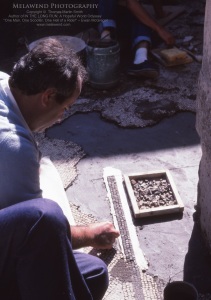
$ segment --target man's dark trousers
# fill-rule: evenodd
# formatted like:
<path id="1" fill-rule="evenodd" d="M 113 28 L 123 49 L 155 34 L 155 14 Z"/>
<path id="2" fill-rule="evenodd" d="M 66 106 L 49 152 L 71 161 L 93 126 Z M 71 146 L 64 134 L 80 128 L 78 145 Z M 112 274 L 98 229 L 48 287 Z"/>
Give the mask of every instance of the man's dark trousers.
<path id="1" fill-rule="evenodd" d="M 92 299 L 98 300 L 102 298 L 108 286 L 108 278 L 107 267 L 99 258 L 80 252 L 73 252 L 71 244 L 70 227 L 61 209 L 55 202 L 45 199 L 34 199 L 17 204 L 4 209 L 0 210 L 0 299 L 9 300 L 86 300 Z"/>

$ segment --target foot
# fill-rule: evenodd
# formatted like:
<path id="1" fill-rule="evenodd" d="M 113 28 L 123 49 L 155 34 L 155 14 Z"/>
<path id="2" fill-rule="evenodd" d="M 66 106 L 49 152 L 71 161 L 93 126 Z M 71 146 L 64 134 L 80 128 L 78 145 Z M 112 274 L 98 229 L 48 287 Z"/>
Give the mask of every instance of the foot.
<path id="1" fill-rule="evenodd" d="M 145 61 L 139 64 L 136 64 L 132 63 L 128 69 L 127 73 L 132 76 L 139 77 L 154 79 L 158 77 L 159 75 L 159 69 L 157 65 L 152 62 L 148 60 L 145 60 Z"/>

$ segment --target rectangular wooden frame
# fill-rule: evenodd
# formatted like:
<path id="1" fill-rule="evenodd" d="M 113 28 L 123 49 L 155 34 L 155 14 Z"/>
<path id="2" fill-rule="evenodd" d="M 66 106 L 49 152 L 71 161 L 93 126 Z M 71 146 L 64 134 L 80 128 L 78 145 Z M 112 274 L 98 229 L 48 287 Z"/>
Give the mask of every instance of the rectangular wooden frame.
<path id="1" fill-rule="evenodd" d="M 145 217 L 159 215 L 182 212 L 184 209 L 184 205 L 176 188 L 175 184 L 171 175 L 169 171 L 167 170 L 160 170 L 158 171 L 140 173 L 124 174 L 124 179 L 126 187 L 130 200 L 135 218 Z M 155 178 L 155 179 L 160 177 L 165 175 L 167 180 L 171 186 L 172 191 L 177 202 L 177 204 L 168 206 L 156 207 L 151 208 L 147 209 L 139 209 L 133 189 L 130 180 L 133 179 L 142 179 Z"/>

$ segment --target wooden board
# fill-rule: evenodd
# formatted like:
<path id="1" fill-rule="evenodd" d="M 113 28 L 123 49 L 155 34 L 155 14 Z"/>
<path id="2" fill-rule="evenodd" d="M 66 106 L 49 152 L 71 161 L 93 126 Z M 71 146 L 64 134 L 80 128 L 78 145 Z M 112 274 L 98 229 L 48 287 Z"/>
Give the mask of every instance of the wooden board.
<path id="1" fill-rule="evenodd" d="M 187 64 L 193 62 L 193 58 L 187 53 L 186 54 L 186 58 L 184 59 L 177 60 L 174 62 L 169 63 L 169 62 L 166 61 L 161 57 L 160 52 L 165 49 L 155 49 L 151 50 L 152 57 L 153 55 L 163 66 L 167 67 L 171 67 L 179 65 Z"/>
<path id="2" fill-rule="evenodd" d="M 184 209 L 184 205 L 177 190 L 172 177 L 169 171 L 167 170 L 160 170 L 158 171 L 142 173 L 125 174 L 124 176 L 124 180 L 125 184 L 131 204 L 135 219 L 136 218 L 145 217 L 168 214 L 182 212 Z M 175 198 L 177 202 L 178 203 L 174 205 L 155 207 L 147 209 L 140 209 L 138 206 L 137 202 L 131 182 L 131 179 L 155 179 L 159 178 L 165 176 L 167 181 L 171 186 L 172 191 Z"/>

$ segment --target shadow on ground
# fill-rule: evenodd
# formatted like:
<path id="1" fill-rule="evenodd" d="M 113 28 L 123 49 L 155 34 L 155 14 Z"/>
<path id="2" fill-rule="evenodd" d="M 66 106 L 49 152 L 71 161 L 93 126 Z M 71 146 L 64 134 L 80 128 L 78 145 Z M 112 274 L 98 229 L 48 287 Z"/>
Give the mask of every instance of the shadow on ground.
<path id="1" fill-rule="evenodd" d="M 211 293 L 211 258 L 205 243 L 202 237 L 199 225 L 195 222 L 189 243 L 188 251 L 185 258 L 184 267 L 184 280 L 193 284 L 199 292 L 204 294 L 207 293 Z"/>
<path id="2" fill-rule="evenodd" d="M 95 157 L 93 156 L 106 157 L 116 155 L 148 152 L 152 152 L 163 149 L 170 149 L 200 144 L 199 139 L 195 129 L 195 114 L 191 113 L 180 113 L 170 119 L 167 119 L 153 127 L 128 129 L 119 127 L 107 121 L 101 119 L 100 115 L 94 112 L 86 114 L 77 114 L 72 116 L 59 125 L 58 124 L 47 130 L 47 136 L 59 139 L 70 140 L 82 146 L 88 156 Z"/>

